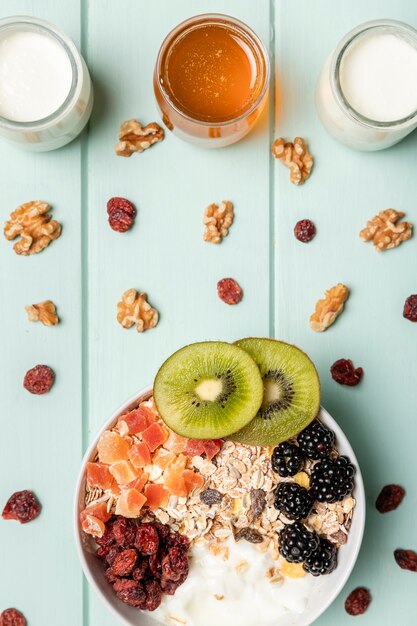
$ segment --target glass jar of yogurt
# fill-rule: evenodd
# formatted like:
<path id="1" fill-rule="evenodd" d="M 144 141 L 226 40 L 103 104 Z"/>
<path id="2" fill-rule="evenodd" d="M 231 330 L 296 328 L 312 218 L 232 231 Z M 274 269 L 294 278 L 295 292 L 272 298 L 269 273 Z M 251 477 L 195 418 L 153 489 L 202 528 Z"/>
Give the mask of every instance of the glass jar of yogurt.
<path id="1" fill-rule="evenodd" d="M 417 127 L 417 31 L 407 24 L 392 20 L 376 20 L 359 25 L 342 39 L 326 62 L 319 79 L 316 91 L 316 106 L 322 123 L 331 135 L 346 145 L 359 150 L 379 150 L 394 145 Z"/>
<path id="2" fill-rule="evenodd" d="M 93 103 L 93 88 L 86 64 L 72 41 L 50 23 L 34 17 L 19 16 L 0 19 L 0 135 L 24 148 L 37 151 L 51 150 L 62 146 L 73 140 L 85 126 L 90 116 Z"/>

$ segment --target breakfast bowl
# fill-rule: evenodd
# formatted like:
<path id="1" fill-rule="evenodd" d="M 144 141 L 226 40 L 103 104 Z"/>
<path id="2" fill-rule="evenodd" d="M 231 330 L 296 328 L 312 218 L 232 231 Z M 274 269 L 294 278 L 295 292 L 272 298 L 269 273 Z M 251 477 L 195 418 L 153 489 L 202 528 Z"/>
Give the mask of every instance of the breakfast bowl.
<path id="1" fill-rule="evenodd" d="M 262 615 L 262 623 L 269 623 L 273 626 L 307 626 L 315 621 L 335 599 L 345 584 L 354 566 L 360 549 L 365 523 L 365 501 L 363 481 L 357 460 L 350 444 L 340 427 L 324 408 L 320 408 L 319 418 L 321 422 L 335 433 L 338 451 L 342 455 L 347 455 L 356 468 L 355 484 L 352 496 L 356 504 L 349 523 L 348 541 L 338 549 L 338 567 L 327 576 L 314 577 L 309 574 L 300 581 L 287 579 L 285 593 L 291 600 L 289 606 L 284 607 L 281 613 L 277 613 L 274 605 L 269 606 L 270 620 Z M 85 507 L 87 486 L 86 469 L 88 463 L 94 462 L 97 458 L 97 445 L 103 433 L 113 428 L 120 418 L 151 398 L 153 390 L 152 386 L 147 386 L 130 398 L 114 412 L 94 439 L 85 454 L 76 486 L 73 513 L 73 521 L 76 547 L 84 573 L 91 586 L 122 624 L 133 626 L 155 626 L 157 620 L 169 624 L 203 626 L 207 623 L 208 608 L 203 603 L 197 609 L 197 617 L 194 609 L 194 619 L 190 621 L 174 615 L 170 620 L 160 607 L 154 614 L 127 605 L 118 598 L 105 576 L 103 565 L 95 555 L 97 546 L 93 537 L 85 533 L 80 525 L 80 514 Z M 248 616 L 243 601 L 234 604 L 232 613 L 228 613 L 228 624 L 238 626 L 253 626 L 254 622 Z M 188 579 L 178 591 L 179 600 L 189 597 L 195 588 L 192 584 L 193 570 L 191 569 Z M 230 575 L 229 570 L 225 570 L 224 560 L 218 559 L 219 578 Z M 175 604 L 173 596 L 169 598 L 175 610 L 182 604 Z M 283 593 L 279 585 L 274 593 Z M 239 610 L 239 605 L 245 608 L 246 613 Z M 203 589 L 210 584 L 206 581 L 202 585 Z M 247 544 L 249 549 L 256 550 L 253 546 Z M 201 570 L 199 582 L 201 585 Z"/>

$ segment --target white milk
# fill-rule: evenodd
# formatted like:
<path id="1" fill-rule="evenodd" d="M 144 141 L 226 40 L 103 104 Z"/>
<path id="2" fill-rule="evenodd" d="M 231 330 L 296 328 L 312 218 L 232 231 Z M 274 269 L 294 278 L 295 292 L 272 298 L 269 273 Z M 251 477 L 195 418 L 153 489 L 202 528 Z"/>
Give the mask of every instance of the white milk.
<path id="1" fill-rule="evenodd" d="M 72 70 L 70 61 L 64 48 L 54 39 L 48 35 L 28 30 L 24 31 L 5 31 L 0 38 L 0 115 L 10 120 L 21 122 L 31 122 L 45 118 L 56 111 L 66 99 L 70 90 L 72 79 Z"/>

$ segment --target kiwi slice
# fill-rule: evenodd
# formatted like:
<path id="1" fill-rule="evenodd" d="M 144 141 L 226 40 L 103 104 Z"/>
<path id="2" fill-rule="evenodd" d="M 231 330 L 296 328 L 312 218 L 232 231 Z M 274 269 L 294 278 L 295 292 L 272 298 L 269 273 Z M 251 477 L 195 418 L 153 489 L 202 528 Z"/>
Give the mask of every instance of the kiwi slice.
<path id="1" fill-rule="evenodd" d="M 176 352 L 164 362 L 157 374 L 154 384 L 154 397 L 157 408 L 162 418 L 171 429 L 185 437 L 203 439 L 224 437 L 243 427 L 252 420 L 261 405 L 263 393 L 263 384 L 258 368 L 248 353 L 235 345 L 222 342 L 202 342 L 188 345 Z"/>
<path id="2" fill-rule="evenodd" d="M 320 384 L 318 374 L 314 365 L 307 355 L 295 346 L 274 339 L 252 338 L 246 338 L 235 343 L 247 352 L 258 365 L 263 382 L 264 392 L 262 404 L 255 418 L 242 429 L 232 435 L 230 439 L 249 445 L 274 445 L 293 437 L 306 427 L 318 414 L 320 403 Z"/>

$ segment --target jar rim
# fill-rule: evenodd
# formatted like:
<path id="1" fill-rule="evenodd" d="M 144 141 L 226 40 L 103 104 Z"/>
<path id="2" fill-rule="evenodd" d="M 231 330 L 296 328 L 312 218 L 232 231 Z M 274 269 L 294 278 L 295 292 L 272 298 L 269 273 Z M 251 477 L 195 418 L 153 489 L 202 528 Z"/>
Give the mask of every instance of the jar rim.
<path id="1" fill-rule="evenodd" d="M 38 132 L 60 121 L 72 107 L 78 98 L 81 87 L 80 74 L 82 71 L 81 58 L 77 49 L 71 39 L 58 29 L 51 23 L 42 19 L 30 16 L 13 16 L 0 19 L 0 34 L 7 29 L 21 25 L 27 27 L 36 27 L 37 31 L 42 31 L 60 44 L 64 50 L 71 65 L 72 77 L 71 84 L 67 96 L 58 108 L 47 116 L 37 120 L 28 121 L 24 121 L 11 120 L 4 116 L 0 115 L 0 126 L 12 130 L 17 130 L 29 132 Z"/>
<path id="2" fill-rule="evenodd" d="M 332 55 L 330 66 L 330 83 L 333 94 L 338 105 L 346 115 L 355 121 L 366 127 L 378 130 L 385 129 L 385 130 L 396 129 L 410 125 L 414 123 L 417 117 L 417 109 L 407 116 L 397 120 L 387 121 L 378 121 L 367 117 L 359 112 L 350 105 L 343 92 L 340 81 L 340 70 L 343 57 L 349 46 L 359 38 L 374 30 L 381 29 L 387 32 L 391 32 L 401 33 L 407 36 L 408 40 L 412 40 L 417 51 L 417 30 L 408 24 L 402 21 L 386 19 L 380 19 L 362 23 L 347 33 L 337 46 Z"/>
<path id="3" fill-rule="evenodd" d="M 168 106 L 175 110 L 177 114 L 187 121 L 207 127 L 224 127 L 238 122 L 247 117 L 259 106 L 268 90 L 270 81 L 270 61 L 268 52 L 262 41 L 248 25 L 234 17 L 220 13 L 206 13 L 193 16 L 181 22 L 172 29 L 165 37 L 160 47 L 156 61 L 155 68 L 155 77 L 161 94 Z M 170 97 L 167 91 L 160 81 L 162 61 L 166 55 L 167 51 L 174 45 L 179 35 L 183 35 L 190 28 L 211 22 L 225 24 L 229 23 L 234 26 L 241 29 L 244 33 L 250 37 L 255 45 L 256 49 L 263 61 L 264 69 L 264 74 L 262 87 L 258 95 L 249 108 L 237 116 L 230 119 L 221 121 L 213 120 L 209 121 L 205 120 L 201 120 L 188 114 L 178 107 Z"/>

